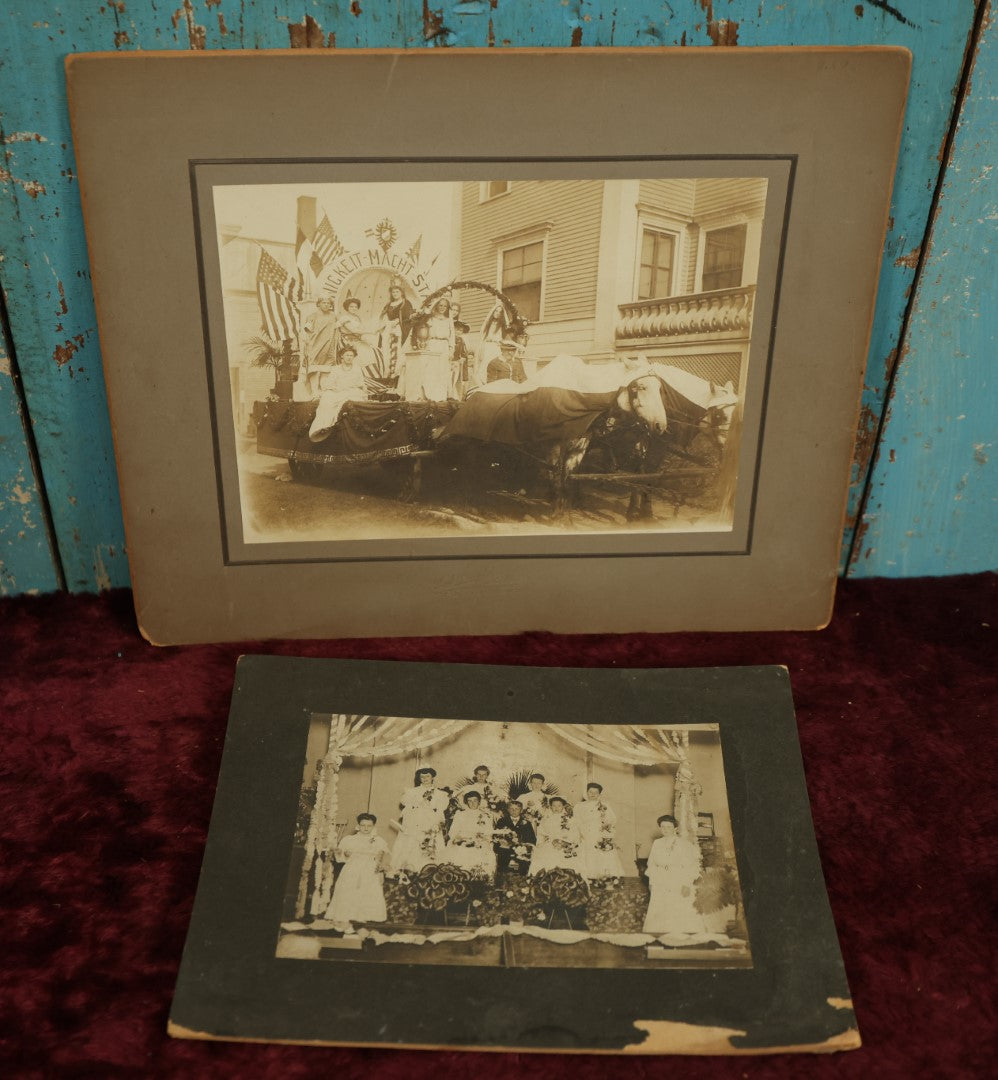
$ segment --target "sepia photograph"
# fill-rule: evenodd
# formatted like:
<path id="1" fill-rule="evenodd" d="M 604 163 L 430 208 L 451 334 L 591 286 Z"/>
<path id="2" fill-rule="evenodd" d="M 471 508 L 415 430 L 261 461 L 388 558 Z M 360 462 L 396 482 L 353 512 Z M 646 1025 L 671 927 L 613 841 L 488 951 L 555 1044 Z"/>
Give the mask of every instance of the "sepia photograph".
<path id="1" fill-rule="evenodd" d="M 718 724 L 620 725 L 471 721 L 346 714 L 311 715 L 298 812 L 276 954 L 279 958 L 375 963 L 567 968 L 745 968 L 752 964 L 729 811 Z"/>
<path id="2" fill-rule="evenodd" d="M 767 194 L 766 176 L 686 176 L 636 179 L 508 179 L 302 183 L 212 184 L 211 193 L 238 491 L 227 492 L 246 545 L 450 537 L 623 533 L 731 533 L 739 481 L 739 451 Z"/>

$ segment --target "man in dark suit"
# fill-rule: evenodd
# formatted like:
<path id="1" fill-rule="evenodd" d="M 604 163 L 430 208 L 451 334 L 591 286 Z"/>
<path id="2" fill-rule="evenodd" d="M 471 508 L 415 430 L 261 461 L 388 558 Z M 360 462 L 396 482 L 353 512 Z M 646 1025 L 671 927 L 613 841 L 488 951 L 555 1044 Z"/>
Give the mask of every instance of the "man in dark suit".
<path id="1" fill-rule="evenodd" d="M 506 810 L 496 823 L 495 829 L 501 834 L 494 845 L 497 859 L 497 877 L 501 879 L 505 875 L 511 873 L 525 876 L 528 872 L 533 848 L 536 843 L 536 836 L 533 826 L 523 815 L 523 805 L 517 800 L 511 800 L 507 805 Z"/>

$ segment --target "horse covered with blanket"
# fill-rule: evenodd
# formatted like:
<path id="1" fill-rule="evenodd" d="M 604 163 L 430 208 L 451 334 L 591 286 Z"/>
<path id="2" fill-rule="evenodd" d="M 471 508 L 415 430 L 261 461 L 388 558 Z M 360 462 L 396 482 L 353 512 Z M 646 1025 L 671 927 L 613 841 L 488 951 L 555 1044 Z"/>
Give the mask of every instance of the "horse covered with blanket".
<path id="1" fill-rule="evenodd" d="M 633 434 L 635 440 L 648 433 L 670 449 L 684 453 L 698 433 L 708 432 L 721 443 L 737 397 L 729 384 L 721 388 L 680 368 L 663 365 L 615 363 L 591 365 L 574 356 L 560 354 L 530 380 L 520 383 L 505 380 L 487 384 L 471 394 L 436 436 L 438 446 L 459 440 L 515 447 L 542 464 L 551 477 L 556 510 L 563 510 L 567 504 L 568 479 L 578 468 L 594 439 L 605 439 L 612 433 Z"/>

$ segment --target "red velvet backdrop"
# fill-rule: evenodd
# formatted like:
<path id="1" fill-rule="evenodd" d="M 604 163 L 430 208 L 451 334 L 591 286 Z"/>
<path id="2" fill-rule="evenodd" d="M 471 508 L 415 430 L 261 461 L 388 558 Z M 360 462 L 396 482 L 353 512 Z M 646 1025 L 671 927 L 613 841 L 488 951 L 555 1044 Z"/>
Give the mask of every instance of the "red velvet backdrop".
<path id="1" fill-rule="evenodd" d="M 843 582 L 830 628 L 816 633 L 497 637 L 286 642 L 156 649 L 138 637 L 127 591 L 96 597 L 51 596 L 0 600 L 0 723 L 2 727 L 2 977 L 0 981 L 0 1073 L 13 1076 L 126 1076 L 406 1078 L 461 1076 L 534 1078 L 681 1077 L 982 1077 L 993 1068 L 994 738 L 998 577 Z M 164 1029 L 204 844 L 237 655 L 248 651 L 335 657 L 572 666 L 683 666 L 782 663 L 790 667 L 819 845 L 864 1043 L 863 1049 L 829 1057 L 666 1059 L 402 1052 L 173 1041 Z"/>

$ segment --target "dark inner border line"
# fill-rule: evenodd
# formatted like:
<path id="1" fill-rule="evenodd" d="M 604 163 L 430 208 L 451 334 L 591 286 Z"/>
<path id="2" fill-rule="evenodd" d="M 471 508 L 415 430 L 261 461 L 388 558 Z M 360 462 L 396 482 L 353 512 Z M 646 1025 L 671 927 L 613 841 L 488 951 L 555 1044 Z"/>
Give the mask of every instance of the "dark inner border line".
<path id="1" fill-rule="evenodd" d="M 188 159 L 202 315 L 202 330 L 208 371 L 209 403 L 219 516 L 219 528 L 224 566 L 240 567 L 308 564 L 494 560 L 649 558 L 749 556 L 751 552 L 775 338 L 798 154 L 714 155 L 650 155 L 543 157 L 387 157 L 374 159 L 351 157 L 291 158 L 210 158 Z M 221 455 L 201 232 L 202 228 L 196 171 L 199 166 L 222 165 L 296 165 L 489 164 L 661 162 L 688 162 L 711 161 L 787 161 L 790 166 L 778 255 L 769 341 L 765 358 L 765 375 L 754 465 L 752 469 L 747 536 L 743 550 L 655 551 L 492 553 L 330 556 L 272 559 L 232 559 L 230 552 L 221 469 Z M 437 537 L 421 537 L 414 540 L 433 542 Z M 384 538 L 367 541 L 373 543 L 384 542 Z"/>

